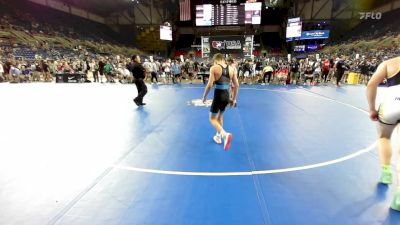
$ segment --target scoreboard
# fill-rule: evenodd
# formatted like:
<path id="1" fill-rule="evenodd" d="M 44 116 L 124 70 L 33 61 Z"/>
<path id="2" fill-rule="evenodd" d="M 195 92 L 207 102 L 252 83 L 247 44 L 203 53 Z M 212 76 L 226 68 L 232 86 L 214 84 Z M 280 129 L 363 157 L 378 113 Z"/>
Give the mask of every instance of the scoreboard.
<path id="1" fill-rule="evenodd" d="M 261 24 L 261 12 L 262 2 L 254 2 L 252 3 L 230 4 L 226 4 L 214 5 L 210 4 L 196 5 L 196 26 L 213 26 L 234 25 L 257 24 Z"/>

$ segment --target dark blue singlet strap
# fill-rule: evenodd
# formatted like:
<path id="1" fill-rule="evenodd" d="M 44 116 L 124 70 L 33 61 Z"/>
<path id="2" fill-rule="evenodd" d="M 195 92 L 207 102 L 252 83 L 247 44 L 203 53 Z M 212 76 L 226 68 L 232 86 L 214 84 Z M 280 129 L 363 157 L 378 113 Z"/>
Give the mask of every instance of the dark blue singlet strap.
<path id="1" fill-rule="evenodd" d="M 224 79 L 227 79 L 225 70 L 229 69 L 228 68 L 228 66 L 224 68 L 222 65 L 218 64 L 221 68 L 222 70 L 221 77 L 217 80 L 216 85 L 216 89 L 223 90 L 229 90 L 230 86 L 230 83 L 228 83 L 224 82 Z M 229 72 L 228 70 L 228 74 L 229 76 Z"/>

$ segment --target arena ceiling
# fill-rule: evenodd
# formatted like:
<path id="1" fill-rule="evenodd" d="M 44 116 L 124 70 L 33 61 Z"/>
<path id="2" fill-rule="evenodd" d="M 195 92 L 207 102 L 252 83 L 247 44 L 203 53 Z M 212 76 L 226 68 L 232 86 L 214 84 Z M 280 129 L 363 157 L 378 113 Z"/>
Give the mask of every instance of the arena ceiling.
<path id="1" fill-rule="evenodd" d="M 61 1 L 78 7 L 100 15 L 106 16 L 112 14 L 110 13 L 119 12 L 128 9 L 129 7 L 133 7 L 137 4 L 145 5 L 147 6 L 151 4 L 151 0 L 59 0 Z M 153 0 L 154 5 L 168 8 L 172 4 L 177 4 L 178 0 Z"/>
<path id="2" fill-rule="evenodd" d="M 112 13 L 117 12 L 128 9 L 131 5 L 132 7 L 136 4 L 147 5 L 151 5 L 151 0 L 58 0 L 70 4 L 101 15 L 106 16 Z M 351 2 L 359 6 L 359 8 L 373 8 L 385 3 L 390 2 L 395 0 L 342 0 L 332 0 L 335 4 L 340 3 Z M 179 0 L 153 0 L 155 6 L 159 6 L 162 8 L 169 8 L 173 5 L 178 4 Z M 266 3 L 278 2 L 281 0 L 261 0 Z M 288 1 L 301 2 L 308 2 L 312 0 L 290 0 Z M 316 0 L 314 1 L 320 1 Z"/>

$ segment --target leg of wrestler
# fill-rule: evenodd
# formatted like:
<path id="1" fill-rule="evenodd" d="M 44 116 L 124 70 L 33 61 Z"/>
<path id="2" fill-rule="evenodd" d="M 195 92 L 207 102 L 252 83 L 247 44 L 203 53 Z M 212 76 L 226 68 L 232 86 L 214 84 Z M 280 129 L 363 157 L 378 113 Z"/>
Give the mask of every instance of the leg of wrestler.
<path id="1" fill-rule="evenodd" d="M 397 125 L 384 124 L 385 120 L 384 122 L 380 122 L 377 124 L 378 136 L 378 146 L 379 156 L 382 168 L 382 172 L 380 182 L 385 184 L 389 184 L 392 183 L 392 177 L 391 168 L 390 164 L 392 155 L 391 140 L 391 136 L 393 131 L 396 126 Z M 380 121 L 382 121 L 382 118 L 380 118 Z"/>
<path id="2" fill-rule="evenodd" d="M 229 102 L 229 92 L 227 91 L 223 91 L 225 92 L 221 92 L 215 93 L 213 102 L 211 106 L 210 113 L 210 122 L 213 126 L 216 129 L 217 133 L 214 137 L 214 141 L 219 144 L 222 143 L 221 137 L 223 140 L 224 138 L 224 149 L 227 150 L 230 148 L 230 144 L 232 139 L 232 134 L 229 133 L 224 130 L 223 125 L 223 113 L 225 109 Z"/>
<path id="3" fill-rule="evenodd" d="M 217 117 L 217 119 L 219 123 L 221 126 L 222 128 L 223 126 L 223 112 L 220 112 Z"/>
<path id="4" fill-rule="evenodd" d="M 210 115 L 210 122 L 216 130 L 216 133 L 213 138 L 214 140 L 217 144 L 221 144 L 222 143 L 221 136 L 221 132 L 223 129 L 223 128 L 219 121 L 220 113 L 215 113 L 211 112 Z"/>
<path id="5" fill-rule="evenodd" d="M 395 128 L 395 125 L 387 125 L 382 123 L 378 123 L 377 128 L 378 126 L 378 138 L 379 136 L 378 143 L 379 154 L 380 160 L 382 165 L 390 165 L 391 157 L 392 156 L 391 143 L 390 139 L 394 128 Z"/>
<path id="6" fill-rule="evenodd" d="M 400 211 L 400 179 L 400 163 L 398 162 L 397 163 L 397 175 L 398 179 L 397 190 L 394 198 L 391 205 L 391 208 L 395 210 Z M 398 138 L 400 138 L 400 129 L 398 132 Z M 400 139 L 397 140 L 400 142 Z M 400 159 L 397 160 L 399 161 Z M 400 154 L 400 151 L 399 152 Z"/>
<path id="7" fill-rule="evenodd" d="M 387 125 L 382 123 L 378 123 L 378 145 L 379 155 L 382 167 L 380 182 L 384 184 L 390 184 L 392 183 L 391 160 L 392 152 L 390 139 L 393 131 L 396 125 Z M 393 200 L 391 204 L 391 208 L 395 210 L 400 211 L 400 185 L 397 190 Z M 397 167 L 399 173 L 399 167 Z"/>
<path id="8" fill-rule="evenodd" d="M 218 135 L 219 134 L 220 134 L 223 129 L 220 123 L 219 122 L 218 117 L 220 113 L 220 106 L 218 105 L 221 105 L 219 91 L 218 93 L 217 90 L 214 93 L 214 97 L 213 101 L 211 105 L 210 111 L 210 115 L 209 119 L 212 126 L 216 129 Z"/>

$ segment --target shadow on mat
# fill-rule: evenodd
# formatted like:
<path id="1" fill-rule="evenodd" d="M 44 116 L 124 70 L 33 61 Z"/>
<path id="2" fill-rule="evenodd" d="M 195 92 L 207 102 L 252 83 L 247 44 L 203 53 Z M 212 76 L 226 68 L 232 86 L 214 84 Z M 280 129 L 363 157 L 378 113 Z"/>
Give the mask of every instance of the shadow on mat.
<path id="1" fill-rule="evenodd" d="M 332 221 L 335 221 L 335 224 L 348 225 L 353 225 L 357 224 L 364 225 L 379 225 L 383 224 L 390 225 L 397 225 L 400 219 L 400 213 L 394 211 L 390 209 L 390 204 L 393 196 L 391 192 L 388 192 L 389 188 L 387 185 L 383 185 L 378 183 L 375 188 L 375 192 L 371 192 L 370 197 L 356 201 L 352 202 L 348 205 L 344 207 L 333 216 Z M 349 220 L 349 218 L 354 218 L 354 220 Z"/>

